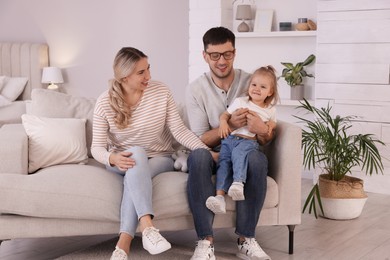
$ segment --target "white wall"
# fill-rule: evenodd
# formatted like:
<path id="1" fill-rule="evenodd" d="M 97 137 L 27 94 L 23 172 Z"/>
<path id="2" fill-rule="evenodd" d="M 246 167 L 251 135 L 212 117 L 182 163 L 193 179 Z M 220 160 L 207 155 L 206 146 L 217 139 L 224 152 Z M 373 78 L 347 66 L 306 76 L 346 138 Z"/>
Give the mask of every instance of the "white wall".
<path id="1" fill-rule="evenodd" d="M 0 0 L 0 41 L 6 41 L 15 42 L 20 41 L 43 42 L 49 44 L 51 65 L 63 68 L 65 83 L 61 86 L 65 92 L 81 96 L 96 97 L 107 88 L 107 80 L 112 77 L 112 62 L 117 51 L 124 46 L 132 46 L 140 49 L 148 55 L 153 78 L 164 82 L 169 85 L 176 100 L 181 100 L 184 96 L 185 87 L 188 82 L 188 13 L 189 5 L 188 1 L 176 0 L 144 0 L 140 1 L 132 0 L 21 0 Z"/>

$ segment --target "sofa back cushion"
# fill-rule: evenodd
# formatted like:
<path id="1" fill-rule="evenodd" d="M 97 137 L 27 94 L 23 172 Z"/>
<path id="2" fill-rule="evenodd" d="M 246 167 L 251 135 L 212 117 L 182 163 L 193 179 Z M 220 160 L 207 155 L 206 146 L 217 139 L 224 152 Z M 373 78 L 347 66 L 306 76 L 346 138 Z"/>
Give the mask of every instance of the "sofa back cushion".
<path id="1" fill-rule="evenodd" d="M 29 105 L 29 114 L 30 114 L 42 117 L 57 118 L 78 118 L 87 120 L 86 125 L 86 137 L 88 152 L 88 156 L 92 158 L 91 154 L 90 149 L 92 141 L 92 127 L 93 113 L 96 100 L 87 98 L 74 96 L 62 93 L 55 91 L 44 89 L 34 89 L 31 94 L 32 101 Z"/>

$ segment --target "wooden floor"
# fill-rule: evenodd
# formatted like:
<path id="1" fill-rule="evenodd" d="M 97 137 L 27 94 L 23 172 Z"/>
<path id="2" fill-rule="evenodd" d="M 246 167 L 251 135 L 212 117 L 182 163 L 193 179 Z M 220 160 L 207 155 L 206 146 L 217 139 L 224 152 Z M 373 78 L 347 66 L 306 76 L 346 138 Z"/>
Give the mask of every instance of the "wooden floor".
<path id="1" fill-rule="evenodd" d="M 288 227 L 260 227 L 257 231 L 257 239 L 264 250 L 275 260 L 304 260 L 308 259 L 325 260 L 390 260 L 390 196 L 372 193 L 368 193 L 369 198 L 361 216 L 355 220 L 345 221 L 338 221 L 321 218 L 316 220 L 312 215 L 302 214 L 302 224 L 295 228 L 295 246 L 293 255 L 288 255 Z M 36 239 L 17 239 L 3 242 L 0 247 L 0 260 L 37 260 L 52 259 L 101 242 L 114 237 L 110 236 L 79 237 Z M 194 231 L 182 231 L 178 232 L 162 233 L 166 238 L 175 245 L 181 245 L 193 248 L 196 239 Z M 235 242 L 236 237 L 232 229 L 216 230 L 215 237 L 215 248 L 222 248 L 236 247 Z M 302 195 L 304 198 L 311 186 L 311 181 L 303 179 Z"/>

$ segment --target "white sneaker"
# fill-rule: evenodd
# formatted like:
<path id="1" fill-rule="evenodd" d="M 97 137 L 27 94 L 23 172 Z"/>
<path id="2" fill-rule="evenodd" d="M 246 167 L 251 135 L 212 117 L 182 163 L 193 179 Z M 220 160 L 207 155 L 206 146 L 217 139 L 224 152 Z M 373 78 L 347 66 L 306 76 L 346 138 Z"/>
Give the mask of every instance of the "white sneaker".
<path id="1" fill-rule="evenodd" d="M 244 239 L 246 240 L 241 243 L 240 244 L 238 239 L 238 246 L 239 252 L 235 255 L 239 258 L 249 260 L 271 260 L 271 259 L 262 249 L 259 245 L 255 238 L 246 238 Z"/>
<path id="2" fill-rule="evenodd" d="M 215 213 L 213 214 L 222 214 L 226 213 L 226 203 L 224 197 L 225 196 L 218 195 L 216 196 L 210 196 L 206 201 L 206 207 L 213 212 Z"/>
<path id="3" fill-rule="evenodd" d="M 111 256 L 110 260 L 128 260 L 128 257 L 125 251 L 116 246 L 114 251 Z"/>
<path id="4" fill-rule="evenodd" d="M 233 182 L 228 191 L 228 195 L 235 201 L 245 200 L 244 191 L 244 184 L 241 182 Z"/>
<path id="5" fill-rule="evenodd" d="M 206 240 L 199 240 L 196 247 L 193 255 L 191 258 L 191 260 L 214 260 L 216 259 L 214 253 L 214 248 L 210 243 L 210 241 Z"/>
<path id="6" fill-rule="evenodd" d="M 171 244 L 159 233 L 159 230 L 153 227 L 146 227 L 142 233 L 142 238 L 143 248 L 153 255 L 161 253 L 171 248 Z"/>

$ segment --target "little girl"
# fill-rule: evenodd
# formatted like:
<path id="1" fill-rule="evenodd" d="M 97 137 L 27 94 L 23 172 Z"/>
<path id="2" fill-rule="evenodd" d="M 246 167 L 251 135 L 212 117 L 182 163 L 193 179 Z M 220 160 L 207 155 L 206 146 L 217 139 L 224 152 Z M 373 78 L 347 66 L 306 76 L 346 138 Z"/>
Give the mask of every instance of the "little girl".
<path id="1" fill-rule="evenodd" d="M 244 192 L 244 184 L 246 180 L 248 163 L 247 156 L 251 150 L 260 149 L 260 145 L 257 141 L 256 134 L 250 132 L 247 125 L 237 129 L 232 132 L 229 126 L 228 121 L 231 115 L 236 109 L 243 108 L 248 108 L 248 114 L 256 114 L 265 122 L 268 127 L 268 135 L 272 132 L 276 126 L 276 120 L 275 115 L 276 111 L 275 104 L 279 98 L 277 88 L 277 81 L 274 68 L 269 65 L 256 70 L 251 77 L 247 96 L 236 98 L 226 111 L 220 117 L 219 133 L 222 139 L 218 167 L 216 175 L 216 196 L 210 196 L 206 201 L 206 207 L 216 214 L 226 213 L 226 205 L 224 196 L 226 193 L 236 201 L 245 199 Z"/>

